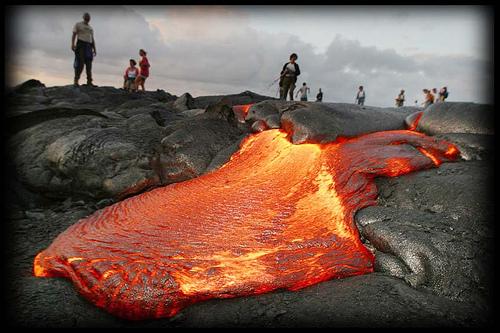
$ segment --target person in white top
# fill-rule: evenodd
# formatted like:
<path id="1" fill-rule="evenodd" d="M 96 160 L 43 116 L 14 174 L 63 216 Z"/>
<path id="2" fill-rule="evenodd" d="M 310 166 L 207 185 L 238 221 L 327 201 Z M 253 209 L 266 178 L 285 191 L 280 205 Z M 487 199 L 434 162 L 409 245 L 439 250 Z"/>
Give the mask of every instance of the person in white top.
<path id="1" fill-rule="evenodd" d="M 298 90 L 295 97 L 297 97 L 299 93 L 301 94 L 300 99 L 302 101 L 307 101 L 307 92 L 310 92 L 310 88 L 307 86 L 305 82 L 304 82 L 302 87 Z"/>
<path id="2" fill-rule="evenodd" d="M 297 78 L 300 74 L 300 68 L 296 61 L 298 58 L 297 54 L 293 53 L 290 56 L 290 61 L 285 64 L 284 65 L 280 74 L 280 79 L 279 83 L 280 89 L 280 100 L 286 100 L 287 94 L 289 94 L 290 100 L 293 101 L 293 94 L 295 87 L 295 83 Z"/>
<path id="3" fill-rule="evenodd" d="M 359 86 L 359 89 L 356 96 L 356 100 L 358 105 L 364 105 L 365 97 L 365 92 L 363 86 Z"/>
<path id="4" fill-rule="evenodd" d="M 434 103 L 438 103 L 442 101 L 438 98 L 439 96 L 439 90 L 438 92 L 437 88 L 433 88 L 432 91 L 433 94 L 435 98 L 434 101 Z"/>
<path id="5" fill-rule="evenodd" d="M 136 62 L 134 59 L 130 59 L 129 62 L 130 66 L 126 69 L 124 76 L 124 89 L 129 91 L 130 92 L 137 91 L 137 87 L 135 84 L 136 78 L 137 78 L 139 74 L 139 70 L 136 66 Z"/>
<path id="6" fill-rule="evenodd" d="M 84 65 L 86 69 L 87 79 L 87 85 L 94 86 L 92 83 L 92 65 L 93 57 L 96 56 L 96 46 L 93 29 L 89 24 L 90 18 L 90 14 L 86 12 L 83 16 L 83 21 L 74 24 L 71 45 L 71 49 L 75 52 L 74 71 L 75 69 L 74 85 L 77 87 Z M 75 46 L 75 40 L 77 41 Z"/>

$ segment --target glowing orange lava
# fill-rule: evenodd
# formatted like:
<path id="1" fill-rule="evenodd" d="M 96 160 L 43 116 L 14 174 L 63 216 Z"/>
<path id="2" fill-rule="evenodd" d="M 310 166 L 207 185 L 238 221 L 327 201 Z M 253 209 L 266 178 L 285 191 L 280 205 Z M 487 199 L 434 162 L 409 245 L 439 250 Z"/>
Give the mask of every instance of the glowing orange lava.
<path id="1" fill-rule="evenodd" d="M 152 190 L 109 206 L 80 221 L 58 236 L 48 248 L 36 256 L 34 263 L 34 275 L 41 277 L 65 277 L 70 279 L 81 294 L 96 305 L 118 316 L 130 319 L 169 317 L 192 303 L 212 298 L 226 298 L 263 293 L 281 288 L 295 290 L 329 279 L 373 272 L 374 257 L 361 242 L 354 221 L 354 214 L 358 209 L 376 203 L 377 190 L 373 178 L 377 176 L 396 176 L 420 169 L 436 167 L 439 162 L 458 157 L 459 151 L 450 144 L 418 133 L 404 130 L 380 132 L 322 145 L 314 144 L 293 145 L 287 140 L 285 132 L 269 130 L 251 136 L 243 142 L 240 150 L 220 169 L 191 180 Z"/>
<path id="2" fill-rule="evenodd" d="M 233 111 L 236 116 L 236 117 L 240 122 L 244 122 L 250 108 L 254 103 L 250 103 L 252 104 L 238 105 L 236 105 L 232 106 Z"/>
<path id="3" fill-rule="evenodd" d="M 422 111 L 420 111 L 411 116 L 412 117 L 411 121 L 412 121 L 411 125 L 408 128 L 408 130 L 415 131 L 421 118 L 422 117 L 424 112 Z"/>

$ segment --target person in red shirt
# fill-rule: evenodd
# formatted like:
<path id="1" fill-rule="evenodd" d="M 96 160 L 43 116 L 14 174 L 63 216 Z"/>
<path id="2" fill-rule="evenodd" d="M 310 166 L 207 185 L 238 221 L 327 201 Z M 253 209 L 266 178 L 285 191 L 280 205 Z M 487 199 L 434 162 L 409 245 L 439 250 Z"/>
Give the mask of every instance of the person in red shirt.
<path id="1" fill-rule="evenodd" d="M 135 85 L 135 82 L 139 74 L 139 70 L 136 66 L 136 62 L 134 59 L 130 59 L 130 65 L 126 70 L 124 76 L 124 89 L 128 90 L 129 91 L 136 91 L 137 89 L 137 85 Z"/>
<path id="2" fill-rule="evenodd" d="M 139 63 L 140 70 L 140 74 L 137 77 L 135 82 L 137 87 L 138 87 L 142 86 L 142 90 L 145 91 L 144 83 L 149 76 L 149 70 L 150 66 L 149 62 L 147 58 L 147 52 L 140 48 L 139 55 L 142 57 Z"/>

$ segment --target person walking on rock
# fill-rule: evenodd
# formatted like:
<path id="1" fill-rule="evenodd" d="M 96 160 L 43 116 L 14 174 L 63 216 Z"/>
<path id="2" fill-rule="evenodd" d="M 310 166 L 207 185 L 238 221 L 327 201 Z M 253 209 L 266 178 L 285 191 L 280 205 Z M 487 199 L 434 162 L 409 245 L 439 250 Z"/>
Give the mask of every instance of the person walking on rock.
<path id="1" fill-rule="evenodd" d="M 71 44 L 71 48 L 75 53 L 74 71 L 75 69 L 74 85 L 77 87 L 84 65 L 86 69 L 87 81 L 88 86 L 96 86 L 92 84 L 92 63 L 93 59 L 96 55 L 96 46 L 93 29 L 89 24 L 90 18 L 90 14 L 86 12 L 83 16 L 83 21 L 79 22 L 74 25 Z M 74 44 L 76 39 L 76 45 Z"/>
<path id="2" fill-rule="evenodd" d="M 363 86 L 359 86 L 359 89 L 357 93 L 356 98 L 357 104 L 363 106 L 365 101 L 365 92 Z"/>
<path id="3" fill-rule="evenodd" d="M 404 104 L 405 98 L 405 94 L 404 96 L 405 91 L 403 90 L 401 90 L 400 93 L 395 100 L 396 100 L 396 106 L 398 107 L 402 107 Z"/>
<path id="4" fill-rule="evenodd" d="M 142 49 L 140 49 L 139 54 L 141 57 L 141 59 L 139 63 L 140 70 L 140 74 L 137 76 L 135 84 L 138 89 L 141 85 L 142 87 L 142 91 L 145 91 L 144 83 L 149 76 L 149 71 L 150 65 L 148 60 L 146 51 Z"/>
<path id="5" fill-rule="evenodd" d="M 295 85 L 297 78 L 300 74 L 300 70 L 299 65 L 295 62 L 298 58 L 297 54 L 293 53 L 290 56 L 290 62 L 285 63 L 280 74 L 280 80 L 279 84 L 280 88 L 280 99 L 285 100 L 288 93 L 292 102 L 293 100 L 293 92 L 295 88 Z"/>
<path id="6" fill-rule="evenodd" d="M 307 101 L 307 94 L 308 90 L 310 93 L 310 88 L 307 86 L 305 82 L 304 82 L 302 86 L 297 92 L 296 97 L 297 97 L 299 93 L 301 94 L 300 99 L 302 101 Z"/>
<path id="7" fill-rule="evenodd" d="M 323 94 L 321 88 L 319 88 L 319 91 L 316 97 L 316 102 L 322 102 L 323 96 Z"/>

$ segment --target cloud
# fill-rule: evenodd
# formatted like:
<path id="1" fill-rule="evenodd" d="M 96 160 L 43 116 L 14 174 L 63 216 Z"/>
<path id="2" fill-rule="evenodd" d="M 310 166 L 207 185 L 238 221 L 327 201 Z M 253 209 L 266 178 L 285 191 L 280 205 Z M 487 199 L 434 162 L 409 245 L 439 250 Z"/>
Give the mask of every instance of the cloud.
<path id="1" fill-rule="evenodd" d="M 97 84 L 120 86 L 122 74 L 130 58 L 137 58 L 140 47 L 146 49 L 151 63 L 151 75 L 146 84 L 147 89 L 162 89 L 177 95 L 188 92 L 194 95 L 227 94 L 250 90 L 275 97 L 277 86 L 269 87 L 292 52 L 298 53 L 302 73 L 298 83 L 307 82 L 314 96 L 320 86 L 324 92 L 324 101 L 353 102 L 357 87 L 362 84 L 367 92 L 366 105 L 392 106 L 399 89 L 406 89 L 407 100 L 422 99 L 421 88 L 448 86 L 451 92 L 449 100 L 464 100 L 480 102 L 491 102 L 488 86 L 492 81 L 492 62 L 460 55 L 404 55 L 395 50 L 362 45 L 359 41 L 335 35 L 326 51 L 320 54 L 314 53 L 314 45 L 291 33 L 271 33 L 251 28 L 248 17 L 243 10 L 231 7 L 185 7 L 169 6 L 150 16 L 126 7 L 23 7 L 13 10 L 7 26 L 12 46 L 7 52 L 7 66 L 15 83 L 33 77 L 49 85 L 61 84 L 67 76 L 67 84 L 71 84 L 73 55 L 70 49 L 71 29 L 86 10 L 92 14 L 91 24 L 95 31 L 98 53 L 93 65 L 94 79 Z"/>

